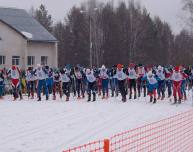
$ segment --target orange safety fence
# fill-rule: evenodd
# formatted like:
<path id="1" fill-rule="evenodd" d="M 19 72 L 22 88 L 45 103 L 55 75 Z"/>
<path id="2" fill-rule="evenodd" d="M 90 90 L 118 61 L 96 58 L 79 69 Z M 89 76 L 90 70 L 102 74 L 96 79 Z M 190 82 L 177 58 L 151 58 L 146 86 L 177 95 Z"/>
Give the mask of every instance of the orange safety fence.
<path id="1" fill-rule="evenodd" d="M 104 152 L 105 146 L 104 147 L 105 143 L 107 143 L 106 145 L 110 146 L 108 145 L 110 144 L 106 142 L 108 141 L 104 140 L 102 141 L 101 139 L 101 141 L 97 141 L 93 142 L 80 146 L 73 148 L 63 151 L 64 152 Z"/>
<path id="2" fill-rule="evenodd" d="M 134 129 L 115 135 L 108 139 L 88 144 L 67 150 L 62 152 L 159 152 L 193 152 L 193 110 L 191 110 L 180 114 L 149 124 L 145 125 L 141 127 Z"/>

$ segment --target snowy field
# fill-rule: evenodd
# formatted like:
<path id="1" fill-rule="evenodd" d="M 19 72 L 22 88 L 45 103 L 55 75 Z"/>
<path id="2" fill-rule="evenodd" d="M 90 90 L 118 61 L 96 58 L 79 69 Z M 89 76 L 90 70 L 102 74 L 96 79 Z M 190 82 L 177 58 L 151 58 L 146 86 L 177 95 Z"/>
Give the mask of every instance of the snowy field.
<path id="1" fill-rule="evenodd" d="M 177 106 L 170 103 L 169 100 L 160 101 L 154 105 L 148 102 L 150 97 L 144 98 L 140 98 L 135 101 L 127 101 L 126 103 L 122 103 L 119 98 L 112 98 L 108 100 L 99 100 L 96 102 L 87 103 L 86 99 L 78 101 L 72 98 L 70 102 L 65 102 L 61 100 L 36 102 L 36 100 L 29 100 L 25 97 L 25 101 L 19 101 L 13 102 L 10 96 L 1 101 L 0 102 L 0 152 L 60 152 L 63 150 L 72 146 L 76 146 L 100 139 L 107 138 L 115 134 L 152 122 L 192 109 L 190 97 L 188 101 Z"/>

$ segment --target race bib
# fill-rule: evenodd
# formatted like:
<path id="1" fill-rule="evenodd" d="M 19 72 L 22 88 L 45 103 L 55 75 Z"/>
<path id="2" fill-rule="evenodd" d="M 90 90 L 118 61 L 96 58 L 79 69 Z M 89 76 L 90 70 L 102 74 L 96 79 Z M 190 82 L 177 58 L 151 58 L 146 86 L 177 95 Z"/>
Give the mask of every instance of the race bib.
<path id="1" fill-rule="evenodd" d="M 134 72 L 132 71 L 131 70 L 129 74 L 132 78 L 134 76 Z"/>
<path id="2" fill-rule="evenodd" d="M 158 82 L 157 81 L 155 78 L 149 78 L 148 80 L 150 84 L 154 84 Z"/>
<path id="3" fill-rule="evenodd" d="M 123 75 L 122 77 L 122 73 L 119 73 L 118 75 L 118 79 L 122 79 Z"/>
<path id="4" fill-rule="evenodd" d="M 16 77 L 16 71 L 14 69 L 12 72 L 12 77 Z"/>
<path id="5" fill-rule="evenodd" d="M 174 78 L 175 80 L 179 80 L 180 78 L 179 74 L 175 74 Z"/>
<path id="6" fill-rule="evenodd" d="M 38 77 L 40 78 L 44 77 L 42 75 L 42 72 L 38 72 Z"/>

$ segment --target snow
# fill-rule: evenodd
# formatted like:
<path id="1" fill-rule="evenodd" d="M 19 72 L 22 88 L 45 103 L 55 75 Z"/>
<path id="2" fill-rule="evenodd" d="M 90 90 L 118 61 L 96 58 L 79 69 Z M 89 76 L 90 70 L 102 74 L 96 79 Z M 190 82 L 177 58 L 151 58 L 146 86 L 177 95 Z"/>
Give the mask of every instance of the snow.
<path id="1" fill-rule="evenodd" d="M 135 101 L 128 100 L 126 103 L 122 103 L 119 98 L 111 98 L 108 100 L 101 100 L 99 96 L 100 101 L 87 103 L 85 98 L 78 101 L 72 97 L 70 102 L 64 102 L 64 100 L 59 99 L 56 101 L 48 101 L 36 102 L 36 100 L 28 100 L 27 97 L 22 101 L 13 102 L 11 96 L 7 96 L 4 100 L 0 101 L 0 151 L 5 152 L 60 152 L 65 149 L 70 147 L 77 146 L 93 141 L 110 137 L 115 134 L 149 123 L 160 120 L 167 117 L 192 109 L 190 97 L 189 95 L 189 100 L 177 106 L 171 104 L 169 100 L 161 101 L 154 105 L 148 102 L 150 97 L 144 98 L 140 98 Z"/>
<path id="2" fill-rule="evenodd" d="M 29 39 L 32 39 L 33 37 L 33 35 L 32 34 L 28 32 L 22 31 L 22 34 Z"/>

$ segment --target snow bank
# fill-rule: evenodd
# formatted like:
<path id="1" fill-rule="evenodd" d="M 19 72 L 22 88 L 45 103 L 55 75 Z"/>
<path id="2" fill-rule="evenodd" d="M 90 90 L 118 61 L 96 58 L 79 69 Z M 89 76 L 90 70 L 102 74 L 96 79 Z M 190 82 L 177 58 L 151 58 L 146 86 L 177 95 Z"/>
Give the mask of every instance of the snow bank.
<path id="1" fill-rule="evenodd" d="M 33 37 L 33 35 L 32 34 L 28 32 L 22 31 L 22 34 L 29 39 L 32 39 Z"/>
<path id="2" fill-rule="evenodd" d="M 100 100 L 94 103 L 87 103 L 86 99 L 78 101 L 73 97 L 70 102 L 64 102 L 64 100 L 35 102 L 37 100 L 27 100 L 27 98 L 23 101 L 12 102 L 12 97 L 5 97 L 7 98 L 0 102 L 0 151 L 5 152 L 53 152 L 60 152 L 68 147 L 75 146 L 100 139 L 107 138 L 115 134 L 152 122 L 186 111 L 192 108 L 191 106 L 191 102 L 186 102 L 181 105 L 174 106 L 167 100 L 161 101 L 154 105 L 148 102 L 149 98 L 140 98 L 135 101 L 129 101 L 126 103 L 122 103 L 119 98 L 112 98 L 107 101 Z"/>

